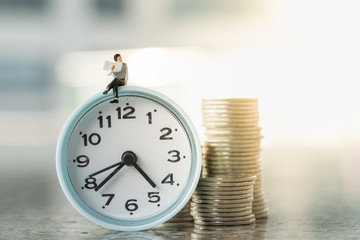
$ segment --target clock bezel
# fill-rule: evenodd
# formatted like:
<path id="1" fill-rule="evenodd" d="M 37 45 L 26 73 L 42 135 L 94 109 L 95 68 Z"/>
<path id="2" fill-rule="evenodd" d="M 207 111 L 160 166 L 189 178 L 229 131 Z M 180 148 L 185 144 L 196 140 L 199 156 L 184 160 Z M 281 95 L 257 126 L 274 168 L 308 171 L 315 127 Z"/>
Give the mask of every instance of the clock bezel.
<path id="1" fill-rule="evenodd" d="M 190 143 L 191 153 L 192 159 L 189 177 L 187 183 L 179 197 L 172 205 L 154 216 L 141 220 L 128 221 L 120 220 L 104 215 L 87 205 L 78 194 L 72 184 L 68 170 L 68 153 L 69 141 L 75 128 L 81 119 L 94 107 L 113 98 L 111 92 L 105 95 L 101 93 L 96 94 L 77 107 L 67 120 L 60 134 L 57 146 L 56 155 L 56 166 L 58 178 L 61 186 L 67 198 L 76 210 L 80 212 L 85 217 L 91 221 L 106 228 L 122 231 L 137 231 L 151 228 L 165 222 L 177 214 L 186 204 L 190 199 L 197 185 L 200 176 L 201 168 L 201 144 L 195 128 L 191 120 L 178 104 L 166 96 L 156 91 L 146 88 L 131 86 L 124 86 L 119 88 L 119 98 L 126 97 L 140 97 L 154 101 L 167 109 L 177 120 L 181 125 L 185 131 Z"/>

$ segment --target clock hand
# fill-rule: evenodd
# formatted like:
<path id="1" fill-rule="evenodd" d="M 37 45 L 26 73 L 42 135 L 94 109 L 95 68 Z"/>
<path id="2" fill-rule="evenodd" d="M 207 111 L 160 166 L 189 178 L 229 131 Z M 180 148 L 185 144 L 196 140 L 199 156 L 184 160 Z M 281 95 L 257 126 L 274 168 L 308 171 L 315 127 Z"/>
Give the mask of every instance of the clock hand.
<path id="1" fill-rule="evenodd" d="M 124 162 L 120 162 L 118 167 L 109 175 L 93 190 L 97 191 L 106 183 L 120 170 L 124 165 L 125 167 L 125 163 Z"/>
<path id="2" fill-rule="evenodd" d="M 146 180 L 154 189 L 156 186 L 156 185 L 149 177 L 140 167 L 137 163 L 134 163 L 133 165 L 136 169 Z"/>
<path id="3" fill-rule="evenodd" d="M 127 151 L 123 153 L 122 158 L 122 159 L 127 166 L 134 166 L 139 173 L 143 176 L 150 185 L 154 188 L 156 187 L 156 185 L 149 177 L 140 167 L 136 162 L 137 162 L 137 157 L 135 153 L 131 151 Z"/>
<path id="4" fill-rule="evenodd" d="M 93 173 L 87 176 L 92 177 L 101 173 L 108 170 L 121 164 L 122 164 L 122 161 L 119 162 L 114 164 L 98 171 Z"/>

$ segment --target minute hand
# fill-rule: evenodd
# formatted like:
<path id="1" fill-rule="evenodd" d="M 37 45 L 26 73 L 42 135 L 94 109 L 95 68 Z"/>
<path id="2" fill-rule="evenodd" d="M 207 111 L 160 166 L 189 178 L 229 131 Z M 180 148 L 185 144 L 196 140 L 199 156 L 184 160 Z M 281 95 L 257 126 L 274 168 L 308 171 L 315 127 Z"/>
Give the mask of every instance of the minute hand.
<path id="1" fill-rule="evenodd" d="M 122 164 L 122 161 L 119 162 L 114 164 L 98 171 L 93 173 L 88 176 L 91 177 L 92 177 L 108 170 Z"/>
<path id="2" fill-rule="evenodd" d="M 137 163 L 134 163 L 133 165 L 136 169 L 147 181 L 154 189 L 156 186 L 156 185 L 150 178 L 140 167 Z"/>
<path id="3" fill-rule="evenodd" d="M 120 165 L 109 175 L 107 175 L 109 176 L 105 178 L 94 190 L 97 191 L 106 183 L 125 165 L 125 163 L 124 162 L 120 162 Z"/>

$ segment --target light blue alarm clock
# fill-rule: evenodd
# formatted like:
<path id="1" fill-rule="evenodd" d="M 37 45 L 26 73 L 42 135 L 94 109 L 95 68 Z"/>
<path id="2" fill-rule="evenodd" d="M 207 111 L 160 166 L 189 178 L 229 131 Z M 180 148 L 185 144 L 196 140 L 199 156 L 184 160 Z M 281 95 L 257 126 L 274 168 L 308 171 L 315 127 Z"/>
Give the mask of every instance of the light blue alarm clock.
<path id="1" fill-rule="evenodd" d="M 107 228 L 122 231 L 137 231 L 151 228 L 167 221 L 182 209 L 191 197 L 197 185 L 200 176 L 201 166 L 201 146 L 195 128 L 185 113 L 177 104 L 167 97 L 155 91 L 139 87 L 125 86 L 119 88 L 119 103 L 110 103 L 113 94 L 104 95 L 100 93 L 89 99 L 77 108 L 64 125 L 58 141 L 56 156 L 56 164 L 59 181 L 66 196 L 73 206 L 85 217 L 95 223 Z"/>

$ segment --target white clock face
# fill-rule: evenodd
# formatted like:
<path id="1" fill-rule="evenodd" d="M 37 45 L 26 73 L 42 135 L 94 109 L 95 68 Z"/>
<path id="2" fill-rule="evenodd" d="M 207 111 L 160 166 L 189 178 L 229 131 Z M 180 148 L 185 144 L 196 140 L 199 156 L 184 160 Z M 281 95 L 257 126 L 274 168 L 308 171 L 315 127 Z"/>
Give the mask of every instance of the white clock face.
<path id="1" fill-rule="evenodd" d="M 167 108 L 156 102 L 143 97 L 131 96 L 119 98 L 119 103 L 111 103 L 105 101 L 95 106 L 82 117 L 75 127 L 70 138 L 68 150 L 68 170 L 71 182 L 79 197 L 90 207 L 97 212 L 115 219 L 128 221 L 148 219 L 167 209 L 174 204 L 186 187 L 190 175 L 192 158 L 190 143 L 187 134 L 182 125 Z"/>

